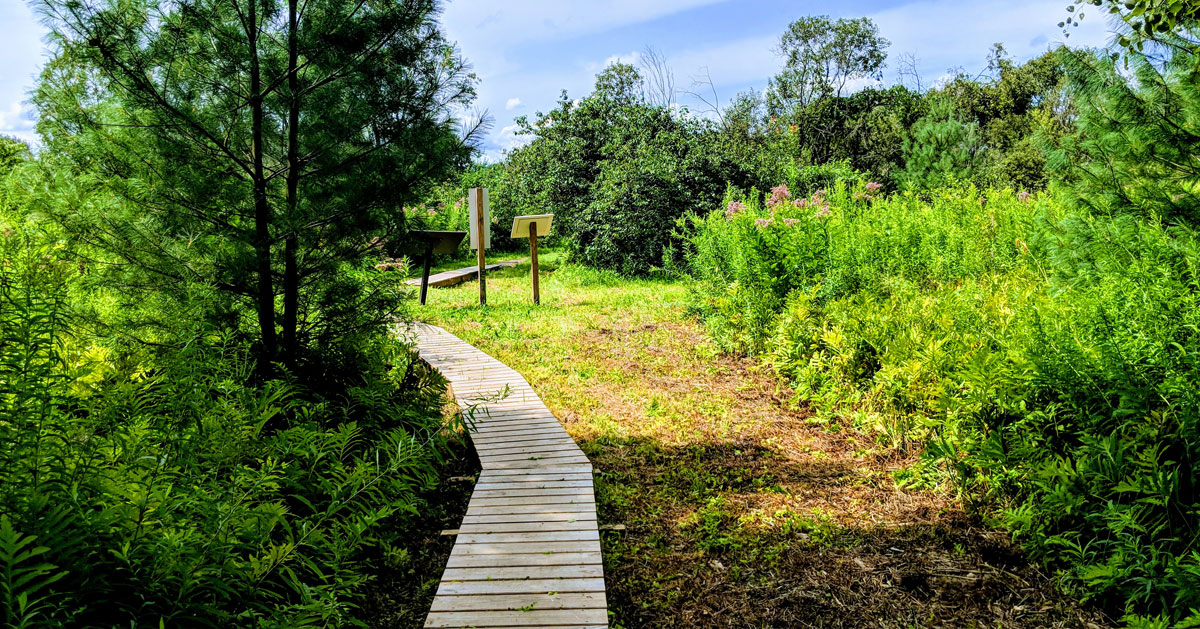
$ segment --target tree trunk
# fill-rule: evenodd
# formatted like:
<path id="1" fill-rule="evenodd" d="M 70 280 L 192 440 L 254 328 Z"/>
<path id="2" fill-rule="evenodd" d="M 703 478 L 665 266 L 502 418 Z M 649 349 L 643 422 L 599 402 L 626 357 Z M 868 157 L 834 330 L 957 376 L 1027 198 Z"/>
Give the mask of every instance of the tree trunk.
<path id="1" fill-rule="evenodd" d="M 261 353 L 258 366 L 260 376 L 269 377 L 273 374 L 273 362 L 279 353 L 275 325 L 275 312 L 270 230 L 272 217 L 267 195 L 267 182 L 264 174 L 263 141 L 263 125 L 264 107 L 259 62 L 256 0 L 250 0 L 246 28 L 250 52 L 250 99 L 253 164 L 253 190 L 255 222 L 255 236 L 254 243 L 258 276 L 257 295 L 257 314 L 261 332 Z"/>
<path id="2" fill-rule="evenodd" d="M 289 104 L 286 189 L 286 201 L 289 229 L 285 242 L 285 263 L 283 287 L 284 297 L 283 329 L 286 360 L 290 366 L 294 366 L 299 354 L 297 343 L 299 281 L 297 263 L 298 238 L 295 228 L 297 218 L 299 172 L 298 157 L 298 134 L 300 101 L 297 71 L 298 61 L 298 0 L 289 0 L 288 59 L 288 83 L 290 100 Z"/>

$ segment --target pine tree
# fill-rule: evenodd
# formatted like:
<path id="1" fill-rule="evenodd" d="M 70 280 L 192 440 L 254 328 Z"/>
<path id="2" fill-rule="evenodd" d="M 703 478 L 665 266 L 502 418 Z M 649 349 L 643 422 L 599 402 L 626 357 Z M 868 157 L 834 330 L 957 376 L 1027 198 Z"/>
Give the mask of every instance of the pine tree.
<path id="1" fill-rule="evenodd" d="M 1050 165 L 1062 176 L 1075 184 L 1079 201 L 1096 212 L 1133 214 L 1175 224 L 1200 225 L 1200 163 L 1197 159 L 1197 149 L 1200 145 L 1200 68 L 1194 55 L 1181 46 L 1167 60 L 1157 60 L 1142 54 L 1132 53 L 1127 57 L 1132 76 L 1123 73 L 1117 59 L 1077 50 L 1062 51 L 1078 113 L 1077 132 L 1058 141 L 1052 154 Z"/>
<path id="2" fill-rule="evenodd" d="M 431 181 L 470 159 L 472 131 L 461 136 L 453 112 L 472 100 L 474 77 L 438 29 L 436 0 L 182 0 L 39 0 L 55 49 L 35 95 L 48 160 L 69 166 L 73 175 L 59 184 L 77 191 L 52 210 L 74 236 L 80 253 L 91 252 L 104 277 L 136 295 L 127 305 L 132 311 L 148 297 L 164 309 L 253 332 L 261 367 L 268 371 L 273 360 L 301 363 L 309 347 L 331 347 L 382 321 L 396 306 L 394 292 L 355 272 L 373 239 L 404 230 L 403 204 L 417 198 Z"/>

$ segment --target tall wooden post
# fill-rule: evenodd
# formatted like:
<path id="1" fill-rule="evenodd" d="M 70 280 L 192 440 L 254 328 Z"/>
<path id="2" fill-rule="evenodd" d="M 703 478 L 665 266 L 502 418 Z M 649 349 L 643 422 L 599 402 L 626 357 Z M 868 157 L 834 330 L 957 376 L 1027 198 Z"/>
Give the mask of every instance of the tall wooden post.
<path id="1" fill-rule="evenodd" d="M 486 306 L 485 252 L 484 250 L 486 242 L 485 236 L 484 205 L 483 188 L 475 188 L 477 212 L 476 224 L 478 239 L 478 270 L 479 298 L 481 306 Z"/>
<path id="2" fill-rule="evenodd" d="M 529 228 L 531 259 L 531 267 L 533 302 L 536 306 L 540 304 L 539 279 L 538 263 L 537 240 L 537 226 L 536 221 L 531 223 Z"/>

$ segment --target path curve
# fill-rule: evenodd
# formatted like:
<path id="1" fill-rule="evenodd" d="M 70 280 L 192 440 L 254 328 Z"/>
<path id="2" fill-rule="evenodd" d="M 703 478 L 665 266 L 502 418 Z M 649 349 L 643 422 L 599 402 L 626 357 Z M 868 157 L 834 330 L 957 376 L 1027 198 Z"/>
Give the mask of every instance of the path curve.
<path id="1" fill-rule="evenodd" d="M 474 407 L 471 436 L 482 468 L 425 625 L 431 628 L 468 627 L 512 627 L 607 628 L 607 610 L 591 463 L 520 373 L 439 327 L 415 322 L 409 328 L 420 357 L 447 378 L 458 404 L 465 409 Z"/>

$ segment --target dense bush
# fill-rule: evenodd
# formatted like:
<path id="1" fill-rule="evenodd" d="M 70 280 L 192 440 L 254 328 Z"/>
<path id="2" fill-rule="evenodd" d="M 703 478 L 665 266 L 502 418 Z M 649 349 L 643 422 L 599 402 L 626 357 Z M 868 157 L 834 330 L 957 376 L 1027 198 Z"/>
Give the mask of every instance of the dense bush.
<path id="1" fill-rule="evenodd" d="M 29 225 L 4 221 L 0 245 L 0 478 L 0 611 L 6 626 L 156 626 L 160 623 L 229 626 L 328 626 L 348 623 L 370 572 L 371 549 L 387 542 L 381 523 L 392 526 L 419 507 L 416 493 L 432 485 L 443 442 L 440 389 L 436 377 L 424 374 L 399 344 L 379 341 L 374 349 L 381 358 L 351 380 L 342 379 L 343 394 L 321 396 L 282 380 L 248 388 L 255 366 L 246 346 L 198 328 L 185 347 L 122 358 L 81 336 L 70 320 L 69 287 L 75 267 L 58 261 L 53 243 L 43 243 Z"/>
<path id="2" fill-rule="evenodd" d="M 808 398 L 819 400 L 863 427 L 879 431 L 896 446 L 923 445 L 927 472 L 946 471 L 967 498 L 990 506 L 1036 554 L 1062 568 L 1070 586 L 1128 611 L 1181 617 L 1200 606 L 1198 463 L 1200 456 L 1200 362 L 1200 239 L 1192 230 L 1070 213 L 1052 198 L 962 188 L 878 198 L 863 183 L 796 200 L 776 188 L 764 203 L 759 194 L 731 195 L 725 208 L 695 219 L 690 264 L 696 283 L 694 306 L 727 349 L 760 352 Z"/>

